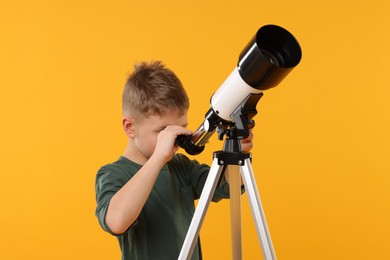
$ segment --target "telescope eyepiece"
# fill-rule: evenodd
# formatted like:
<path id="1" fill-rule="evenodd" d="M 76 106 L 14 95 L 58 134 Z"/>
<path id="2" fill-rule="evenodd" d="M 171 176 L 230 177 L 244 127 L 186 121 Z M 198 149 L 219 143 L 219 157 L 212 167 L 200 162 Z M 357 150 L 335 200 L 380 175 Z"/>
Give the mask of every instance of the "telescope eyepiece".
<path id="1" fill-rule="evenodd" d="M 176 139 L 176 144 L 178 145 L 185 150 L 188 154 L 193 155 L 197 155 L 201 153 L 204 149 L 205 147 L 204 145 L 202 146 L 195 145 L 192 141 L 192 135 L 187 135 L 189 136 L 183 135 L 179 135 Z"/>

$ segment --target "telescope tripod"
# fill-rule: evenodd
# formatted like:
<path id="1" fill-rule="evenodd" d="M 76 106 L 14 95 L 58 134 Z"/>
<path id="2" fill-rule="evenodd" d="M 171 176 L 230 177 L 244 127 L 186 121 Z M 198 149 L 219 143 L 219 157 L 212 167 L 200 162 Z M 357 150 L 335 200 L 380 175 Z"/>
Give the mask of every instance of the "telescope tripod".
<path id="1" fill-rule="evenodd" d="M 264 259 L 269 260 L 275 260 L 276 258 L 262 205 L 253 172 L 251 161 L 251 153 L 246 153 L 241 151 L 241 145 L 234 127 L 221 134 L 227 134 L 222 151 L 214 152 L 212 165 L 192 220 L 185 239 L 178 260 L 190 259 L 194 250 L 205 215 L 218 183 L 224 172 L 228 167 L 229 173 L 230 199 L 231 229 L 232 241 L 232 255 L 234 260 L 238 260 L 242 259 L 241 202 L 241 189 L 240 172 L 249 201 L 251 210 L 256 226 L 257 233 L 262 249 Z"/>

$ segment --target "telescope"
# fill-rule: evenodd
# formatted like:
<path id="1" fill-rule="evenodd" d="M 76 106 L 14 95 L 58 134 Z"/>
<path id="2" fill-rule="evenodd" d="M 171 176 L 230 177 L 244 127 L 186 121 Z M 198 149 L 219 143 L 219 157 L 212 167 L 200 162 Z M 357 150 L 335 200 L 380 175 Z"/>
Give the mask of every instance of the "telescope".
<path id="1" fill-rule="evenodd" d="M 186 136 L 182 135 L 177 137 L 176 143 L 185 150 L 188 154 L 195 155 L 201 153 L 204 149 L 206 144 L 217 129 L 221 129 L 237 124 L 241 124 L 241 130 L 238 134 L 240 139 L 245 139 L 249 134 L 248 130 L 255 125 L 252 119 L 257 113 L 256 106 L 263 94 L 263 91 L 277 86 L 295 66 L 299 64 L 302 54 L 300 46 L 298 42 L 290 32 L 280 26 L 274 25 L 266 25 L 261 27 L 240 53 L 237 66 L 226 79 L 223 83 L 211 97 L 210 108 L 205 115 L 205 118 L 203 122 L 192 135 Z"/>

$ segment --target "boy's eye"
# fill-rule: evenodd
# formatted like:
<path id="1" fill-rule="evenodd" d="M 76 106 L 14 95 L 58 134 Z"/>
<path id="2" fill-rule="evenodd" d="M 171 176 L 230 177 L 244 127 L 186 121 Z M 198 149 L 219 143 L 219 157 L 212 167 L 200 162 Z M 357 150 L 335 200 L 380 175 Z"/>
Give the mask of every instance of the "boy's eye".
<path id="1" fill-rule="evenodd" d="M 166 127 L 162 127 L 155 130 L 157 131 L 154 132 L 158 133 L 164 130 Z"/>

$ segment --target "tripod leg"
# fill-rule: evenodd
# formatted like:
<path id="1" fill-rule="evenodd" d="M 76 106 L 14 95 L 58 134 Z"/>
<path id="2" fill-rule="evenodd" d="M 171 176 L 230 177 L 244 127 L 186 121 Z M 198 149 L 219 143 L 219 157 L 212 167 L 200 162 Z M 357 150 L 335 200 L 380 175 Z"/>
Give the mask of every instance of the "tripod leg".
<path id="1" fill-rule="evenodd" d="M 240 182 L 241 176 L 239 171 L 239 167 L 236 165 L 229 165 L 229 175 L 230 197 L 230 204 L 231 226 L 232 248 L 232 260 L 242 260 L 242 227 L 241 222 L 242 224 L 241 217 L 241 187 Z"/>
<path id="2" fill-rule="evenodd" d="M 245 159 L 245 165 L 241 167 L 243 180 L 253 216 L 256 224 L 257 232 L 261 244 L 264 257 L 267 260 L 275 260 L 276 257 L 272 242 L 268 228 L 265 216 L 259 194 L 256 184 L 250 159 Z"/>
<path id="3" fill-rule="evenodd" d="M 223 169 L 223 166 L 218 166 L 218 160 L 219 159 L 215 158 L 211 167 L 205 184 L 193 217 L 191 222 L 185 239 L 178 260 L 190 259 L 191 257 L 198 238 L 200 229 L 207 211 L 209 205 L 214 194 L 215 190 Z"/>

